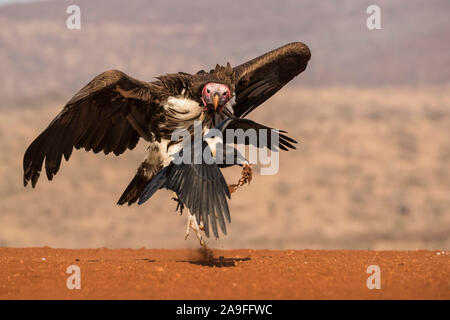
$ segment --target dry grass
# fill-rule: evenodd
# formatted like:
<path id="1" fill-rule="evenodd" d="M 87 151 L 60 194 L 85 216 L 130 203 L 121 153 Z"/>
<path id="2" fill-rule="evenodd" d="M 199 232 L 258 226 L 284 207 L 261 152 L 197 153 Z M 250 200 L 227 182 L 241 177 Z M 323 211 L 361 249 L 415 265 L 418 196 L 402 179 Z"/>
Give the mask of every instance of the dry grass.
<path id="1" fill-rule="evenodd" d="M 365 89 L 343 88 L 284 90 L 251 115 L 255 120 L 285 129 L 300 141 L 298 150 L 281 154 L 281 168 L 276 176 L 255 176 L 251 185 L 238 191 L 231 200 L 232 220 L 228 235 L 208 242 L 211 246 L 221 248 L 360 248 L 383 249 L 450 248 L 450 175 L 448 165 L 450 161 L 450 91 L 448 87 L 415 89 Z M 74 152 L 69 164 L 64 162 L 60 171 L 51 184 L 42 178 L 35 190 L 22 187 L 22 156 L 28 144 L 51 120 L 62 105 L 56 103 L 33 109 L 3 109 L 0 113 L 0 246 L 106 247 L 173 247 L 198 246 L 195 238 L 183 241 L 186 218 L 174 214 L 175 205 L 167 191 L 161 191 L 142 207 L 117 207 L 115 203 L 145 154 L 145 144 L 120 157 L 89 154 L 82 151 Z M 239 168 L 227 169 L 226 176 L 235 179 L 239 173 Z"/>

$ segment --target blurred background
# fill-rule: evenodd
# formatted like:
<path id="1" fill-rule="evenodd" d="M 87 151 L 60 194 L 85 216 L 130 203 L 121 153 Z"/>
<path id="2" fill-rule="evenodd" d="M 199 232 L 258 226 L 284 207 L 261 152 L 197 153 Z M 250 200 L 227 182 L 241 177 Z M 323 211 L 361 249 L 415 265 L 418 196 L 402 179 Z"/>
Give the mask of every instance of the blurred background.
<path id="1" fill-rule="evenodd" d="M 310 0 L 274 1 L 132 0 L 0 1 L 0 247 L 44 246 L 77 248 L 94 247 L 170 248 L 199 246 L 194 234 L 184 242 L 186 218 L 177 216 L 169 191 L 161 191 L 143 206 L 119 207 L 114 205 L 147 152 L 145 143 L 119 157 L 76 151 L 50 184 L 43 175 L 35 190 L 22 187 L 22 156 L 28 145 L 49 123 L 67 101 L 94 76 L 108 69 L 119 69 L 138 79 L 150 81 L 160 74 L 180 71 L 193 72 L 229 62 L 233 66 L 292 41 L 304 41 L 312 50 L 312 58 L 305 72 L 251 114 L 251 119 L 286 130 L 299 141 L 297 150 L 281 153 L 279 174 L 272 176 L 254 176 L 252 183 L 234 194 L 230 203 L 232 219 L 228 235 L 207 243 L 214 248 L 325 249 L 450 249 L 450 29 L 448 25 L 449 0 L 367 1 L 362 0 L 318 1 Z M 81 7 L 81 30 L 68 30 L 66 9 L 71 3 Z M 368 30 L 366 9 L 372 3 L 381 7 L 381 30 Z M 240 168 L 226 169 L 226 176 L 232 183 L 239 177 Z"/>

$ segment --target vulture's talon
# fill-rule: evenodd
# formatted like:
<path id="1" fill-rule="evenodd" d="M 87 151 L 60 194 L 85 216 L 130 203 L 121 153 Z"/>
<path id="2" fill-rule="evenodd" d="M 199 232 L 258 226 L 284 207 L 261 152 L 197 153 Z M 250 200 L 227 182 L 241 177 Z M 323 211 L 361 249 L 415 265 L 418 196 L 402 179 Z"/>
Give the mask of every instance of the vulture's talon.
<path id="1" fill-rule="evenodd" d="M 237 189 L 241 187 L 245 184 L 250 184 L 250 183 L 252 179 L 252 169 L 250 164 L 244 163 L 243 168 L 241 174 L 241 178 L 239 179 L 237 184 L 228 185 L 228 189 L 230 194 L 237 191 Z"/>
<path id="2" fill-rule="evenodd" d="M 238 183 L 239 187 L 242 186 L 247 183 L 250 184 L 250 183 L 252 179 L 252 170 L 251 165 L 247 164 L 244 164 L 243 167 L 241 175 L 241 178 L 240 178 Z"/>

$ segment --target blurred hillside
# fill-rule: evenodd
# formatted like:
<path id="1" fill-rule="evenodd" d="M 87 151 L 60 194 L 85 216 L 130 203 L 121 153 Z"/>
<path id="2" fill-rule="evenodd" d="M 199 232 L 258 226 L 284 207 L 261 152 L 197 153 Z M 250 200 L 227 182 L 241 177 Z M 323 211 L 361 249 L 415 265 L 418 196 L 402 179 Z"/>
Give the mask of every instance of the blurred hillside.
<path id="1" fill-rule="evenodd" d="M 293 82 L 292 86 L 316 86 L 343 85 L 374 86 L 439 84 L 450 80 L 450 29 L 448 25 L 449 0 L 377 1 L 381 8 L 382 30 L 369 31 L 366 27 L 366 7 L 374 2 L 366 0 L 313 1 L 263 1 L 257 0 L 224 2 L 196 0 L 187 1 L 141 0 L 122 1 L 118 0 L 62 0 L 58 1 L 42 1 L 0 7 L 0 94 L 3 108 L 9 101 L 35 105 L 37 99 L 48 101 L 57 98 L 66 99 L 97 74 L 107 69 L 120 69 L 138 78 L 150 81 L 159 74 L 178 71 L 193 72 L 227 62 L 236 65 L 291 41 L 303 41 L 309 45 L 313 55 L 307 71 L 300 80 Z M 67 5 L 75 3 L 81 7 L 81 30 L 70 30 L 65 27 Z"/>

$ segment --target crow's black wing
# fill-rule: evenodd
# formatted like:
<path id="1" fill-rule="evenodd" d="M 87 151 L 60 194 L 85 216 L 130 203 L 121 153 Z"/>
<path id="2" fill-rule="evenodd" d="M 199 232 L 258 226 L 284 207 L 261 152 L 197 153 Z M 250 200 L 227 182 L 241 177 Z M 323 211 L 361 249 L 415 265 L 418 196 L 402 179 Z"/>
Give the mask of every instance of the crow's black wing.
<path id="1" fill-rule="evenodd" d="M 209 223 L 210 221 L 215 237 L 218 238 L 218 224 L 223 233 L 226 234 L 226 220 L 231 223 L 231 219 L 227 201 L 227 197 L 230 198 L 230 194 L 225 179 L 216 163 L 208 164 L 204 162 L 196 165 L 192 160 L 191 163 L 186 163 L 176 164 L 172 162 L 158 173 L 149 183 L 140 197 L 139 204 L 143 203 L 147 200 L 158 190 L 164 187 L 175 192 L 183 203 L 196 217 L 198 224 L 202 219 L 205 229 L 205 234 L 209 238 Z M 203 140 L 203 150 L 211 152 L 208 145 Z"/>
<path id="2" fill-rule="evenodd" d="M 289 149 L 297 149 L 294 145 L 297 141 L 285 135 L 286 131 L 272 128 L 248 119 L 238 118 L 227 118 L 218 125 L 218 129 L 223 132 L 223 143 L 224 145 L 232 143 L 237 144 L 243 143 L 247 145 L 251 144 L 257 147 L 266 147 L 271 150 L 278 151 L 278 149 L 289 151 Z M 234 130 L 234 135 L 227 135 L 226 129 Z M 231 136 L 234 141 L 228 141 Z M 242 130 L 240 134 L 237 130 Z M 277 134 L 278 139 L 275 138 Z M 262 140 L 263 137 L 265 141 Z"/>

